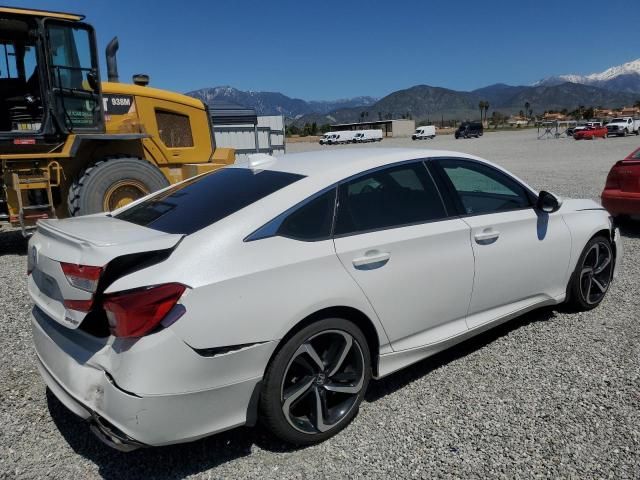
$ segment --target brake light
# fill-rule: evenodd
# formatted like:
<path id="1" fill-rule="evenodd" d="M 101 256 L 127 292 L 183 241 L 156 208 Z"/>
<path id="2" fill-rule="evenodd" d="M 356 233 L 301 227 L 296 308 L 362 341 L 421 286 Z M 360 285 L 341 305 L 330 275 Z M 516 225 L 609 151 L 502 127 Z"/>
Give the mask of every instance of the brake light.
<path id="1" fill-rule="evenodd" d="M 97 288 L 100 277 L 103 270 L 102 267 L 78 265 L 61 262 L 61 266 L 68 282 L 74 287 L 88 292 L 95 293 Z"/>
<path id="2" fill-rule="evenodd" d="M 154 330 L 174 307 L 186 289 L 185 285 L 170 283 L 112 294 L 104 296 L 103 304 L 108 320 L 111 333 L 118 337 L 141 337 Z M 182 316 L 184 309 L 177 314 Z"/>
<path id="3" fill-rule="evenodd" d="M 93 305 L 93 297 L 88 300 L 64 300 L 64 304 L 65 308 L 82 312 L 89 312 Z"/>
<path id="4" fill-rule="evenodd" d="M 621 187 L 620 182 L 621 178 L 618 168 L 619 162 L 610 171 L 607 177 L 605 186 L 605 190 L 619 190 Z"/>

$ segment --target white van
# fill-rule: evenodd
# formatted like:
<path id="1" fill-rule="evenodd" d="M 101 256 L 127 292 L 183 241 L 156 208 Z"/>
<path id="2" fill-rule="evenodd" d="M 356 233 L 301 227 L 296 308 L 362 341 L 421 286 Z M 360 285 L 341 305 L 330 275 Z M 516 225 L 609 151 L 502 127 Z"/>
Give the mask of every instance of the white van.
<path id="1" fill-rule="evenodd" d="M 338 131 L 334 133 L 334 137 L 330 139 L 329 144 L 340 144 L 353 143 L 356 135 L 357 131 Z"/>
<path id="2" fill-rule="evenodd" d="M 437 128 L 433 125 L 424 126 L 418 127 L 412 136 L 412 140 L 432 139 L 436 137 L 437 132 Z"/>
<path id="3" fill-rule="evenodd" d="M 361 130 L 357 131 L 354 139 L 354 143 L 361 143 L 381 141 L 383 137 L 382 130 L 378 129 L 379 130 Z"/>
<path id="4" fill-rule="evenodd" d="M 327 132 L 320 138 L 319 143 L 320 145 L 331 144 L 333 139 L 335 138 L 337 132 Z"/>

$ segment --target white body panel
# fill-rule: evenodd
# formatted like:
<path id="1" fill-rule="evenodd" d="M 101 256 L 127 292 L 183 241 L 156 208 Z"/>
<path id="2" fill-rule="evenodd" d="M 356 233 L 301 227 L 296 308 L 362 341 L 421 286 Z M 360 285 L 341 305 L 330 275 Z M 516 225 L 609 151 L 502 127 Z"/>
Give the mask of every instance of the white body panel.
<path id="1" fill-rule="evenodd" d="M 384 325 L 394 350 L 401 350 L 438 342 L 466 331 L 465 318 L 472 289 L 474 268 L 473 255 L 469 245 L 469 228 L 462 220 L 455 219 L 445 221 L 385 230 L 335 239 L 336 251 L 345 268 L 363 290 Z M 375 263 L 376 258 L 382 254 L 387 258 Z M 444 244 L 448 246 L 445 252 L 437 246 Z M 374 263 L 363 263 L 362 259 L 370 258 Z"/>
<path id="2" fill-rule="evenodd" d="M 546 215 L 531 208 L 477 216 L 450 216 L 446 219 L 312 241 L 301 241 L 275 235 L 248 241 L 252 234 L 308 198 L 358 173 L 400 162 L 456 157 L 483 161 L 467 154 L 434 150 L 349 148 L 282 156 L 271 159 L 252 172 L 258 176 L 260 169 L 304 175 L 299 180 L 189 235 L 168 234 L 103 215 L 43 223 L 30 242 L 40 256 L 28 285 L 35 304 L 32 321 L 35 346 L 43 378 L 62 402 L 81 417 L 100 416 L 128 436 L 152 446 L 186 441 L 253 421 L 259 383 L 274 352 L 285 336 L 306 320 L 316 316 L 357 314 L 371 329 L 375 375 L 381 377 L 531 309 L 562 302 L 570 276 L 585 245 L 595 233 L 612 231 L 607 212 L 591 200 L 565 200 L 558 212 Z M 187 287 L 178 304 L 186 311 L 182 317 L 151 334 L 135 339 L 98 337 L 78 326 L 85 315 L 65 323 L 64 299 L 86 299 L 86 294 L 69 287 L 58 262 L 107 267 L 120 256 L 162 250 L 170 252 L 159 261 L 132 269 L 112 280 L 101 295 L 167 283 L 181 283 Z M 486 234 L 488 229 L 500 232 L 494 242 L 477 243 L 474 236 Z M 249 169 L 248 163 L 226 168 Z M 620 259 L 622 245 L 614 245 Z M 40 277 L 49 276 L 46 287 Z"/>
<path id="3" fill-rule="evenodd" d="M 469 310 L 468 327 L 473 328 L 490 320 L 496 316 L 485 312 L 533 299 L 548 300 L 561 296 L 566 289 L 570 256 L 571 239 L 569 230 L 559 213 L 543 216 L 531 209 L 523 209 L 514 211 L 466 217 L 465 221 L 471 228 L 471 239 L 476 267 L 473 294 Z M 479 240 L 488 236 L 488 240 Z M 492 238 L 488 233 L 496 235 Z"/>

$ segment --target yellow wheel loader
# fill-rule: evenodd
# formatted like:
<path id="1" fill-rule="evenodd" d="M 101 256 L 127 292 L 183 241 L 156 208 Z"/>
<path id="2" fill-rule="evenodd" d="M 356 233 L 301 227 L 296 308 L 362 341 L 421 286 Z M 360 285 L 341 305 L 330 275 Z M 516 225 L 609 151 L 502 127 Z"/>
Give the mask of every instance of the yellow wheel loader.
<path id="1" fill-rule="evenodd" d="M 101 82 L 94 29 L 80 15 L 20 8 L 0 7 L 0 224 L 19 226 L 25 231 L 41 218 L 73 216 L 113 210 L 165 186 L 234 162 L 234 149 L 215 149 L 210 115 L 205 103 L 187 96 L 149 87 L 147 75 L 134 75 L 132 84 L 119 83 L 116 56 L 118 42 L 116 37 L 107 46 L 108 82 Z"/>

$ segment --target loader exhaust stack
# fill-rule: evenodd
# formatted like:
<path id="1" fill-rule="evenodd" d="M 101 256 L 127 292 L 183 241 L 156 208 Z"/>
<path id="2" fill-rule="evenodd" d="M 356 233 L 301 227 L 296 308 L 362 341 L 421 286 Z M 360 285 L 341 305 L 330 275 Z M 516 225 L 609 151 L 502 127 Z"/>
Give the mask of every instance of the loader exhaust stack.
<path id="1" fill-rule="evenodd" d="M 116 83 L 120 81 L 119 80 L 117 65 L 116 54 L 119 48 L 118 38 L 114 37 L 109 43 L 106 48 L 106 59 L 107 65 L 108 81 Z"/>

